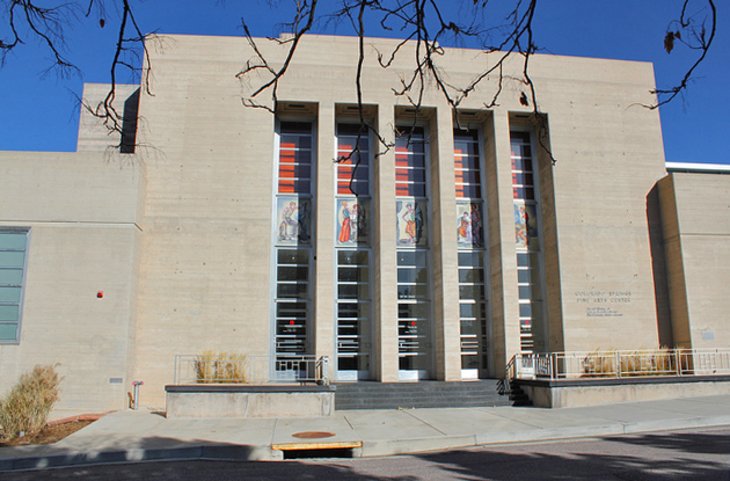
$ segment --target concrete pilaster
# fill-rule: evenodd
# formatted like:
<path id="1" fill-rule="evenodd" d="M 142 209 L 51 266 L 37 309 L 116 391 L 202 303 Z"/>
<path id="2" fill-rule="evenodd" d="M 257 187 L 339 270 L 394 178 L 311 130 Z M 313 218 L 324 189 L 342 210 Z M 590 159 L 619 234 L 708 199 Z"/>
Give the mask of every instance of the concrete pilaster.
<path id="1" fill-rule="evenodd" d="M 490 358 L 491 362 L 490 375 L 501 378 L 508 360 L 520 350 L 517 275 L 514 217 L 512 189 L 509 119 L 506 111 L 496 110 L 486 124 L 484 130 L 487 143 L 485 151 L 486 165 L 489 243 L 491 326 Z"/>
<path id="2" fill-rule="evenodd" d="M 335 107 L 333 103 L 319 103 L 317 129 L 317 149 L 316 172 L 317 179 L 316 196 L 316 208 L 315 283 L 312 287 L 316 286 L 314 299 L 313 334 L 314 351 L 317 357 L 328 356 L 330 360 L 330 378 L 334 377 L 335 359 L 335 320 L 333 299 L 335 299 L 334 272 L 334 227 L 335 223 L 334 202 L 334 169 L 333 162 L 335 154 Z"/>
<path id="3" fill-rule="evenodd" d="M 436 378 L 440 380 L 459 380 L 461 375 L 458 273 L 458 262 L 456 238 L 453 226 L 453 218 L 456 212 L 455 195 L 453 129 L 451 108 L 442 107 L 437 109 L 430 122 L 431 162 L 431 174 L 432 230 L 431 247 L 433 263 L 434 347 Z"/>
<path id="4" fill-rule="evenodd" d="M 374 259 L 374 341 L 373 358 L 371 363 L 375 379 L 385 382 L 394 382 L 398 380 L 398 346 L 397 301 L 396 297 L 397 289 L 395 207 L 395 149 L 391 148 L 385 152 L 383 145 L 376 145 L 374 185 L 374 223 L 373 227 L 375 252 Z M 394 106 L 382 103 L 378 109 L 378 129 L 382 137 L 389 143 L 394 142 Z"/>

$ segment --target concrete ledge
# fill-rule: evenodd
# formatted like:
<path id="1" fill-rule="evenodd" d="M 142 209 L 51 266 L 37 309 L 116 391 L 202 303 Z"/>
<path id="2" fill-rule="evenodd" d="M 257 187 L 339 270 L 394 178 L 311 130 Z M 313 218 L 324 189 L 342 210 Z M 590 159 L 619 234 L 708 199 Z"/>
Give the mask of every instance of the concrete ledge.
<path id="1" fill-rule="evenodd" d="M 609 379 L 532 380 L 517 380 L 518 384 L 531 400 L 535 406 L 553 408 L 593 406 L 626 402 L 648 401 L 674 399 L 725 394 L 730 394 L 730 376 L 690 376 L 686 377 L 656 377 Z"/>
<path id="2" fill-rule="evenodd" d="M 196 385 L 166 385 L 166 410 L 168 418 L 208 418 L 217 417 L 262 418 L 302 417 L 332 416 L 334 409 L 335 386 L 280 386 L 216 385 L 198 384 Z"/>

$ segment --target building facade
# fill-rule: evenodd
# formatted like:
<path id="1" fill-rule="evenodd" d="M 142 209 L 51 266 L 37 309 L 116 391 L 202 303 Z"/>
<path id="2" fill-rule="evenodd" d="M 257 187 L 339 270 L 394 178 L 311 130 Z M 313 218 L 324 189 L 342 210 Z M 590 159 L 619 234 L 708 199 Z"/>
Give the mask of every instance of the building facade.
<path id="1" fill-rule="evenodd" d="M 666 172 L 658 112 L 638 106 L 652 103 L 653 69 L 648 63 L 536 55 L 530 61 L 543 117 L 536 121 L 531 107 L 520 104 L 521 82 L 505 81 L 498 106 L 483 108 L 499 86 L 496 79 L 487 79 L 454 111 L 433 86 L 427 87 L 419 110 L 392 92 L 410 69 L 408 44 L 387 71 L 378 66 L 376 52 L 395 48 L 394 40 L 370 39 L 362 77 L 365 126 L 361 124 L 354 81 L 358 44 L 352 37 L 305 36 L 269 110 L 241 105 L 257 79 L 239 80 L 235 74 L 253 53 L 243 38 L 172 36 L 151 52 L 151 87 L 119 86 L 126 135 L 120 152 L 109 150 L 109 133 L 83 112 L 76 154 L 0 152 L 0 387 L 5 391 L 21 373 L 39 363 L 57 364 L 64 377 L 60 407 L 80 411 L 125 407 L 132 380 L 143 380 L 142 405 L 163 406 L 165 385 L 175 382 L 176 357 L 210 351 L 244 355 L 254 366 L 252 382 L 286 381 L 277 365 L 300 355 L 328 356 L 331 380 L 401 382 L 434 379 L 453 381 L 502 376 L 511 356 L 521 352 L 730 346 L 730 326 L 722 315 L 730 306 L 720 287 L 728 280 L 730 176 Z M 466 49 L 445 49 L 442 66 L 452 84 L 466 83 L 476 74 L 485 54 Z M 264 55 L 282 61 L 286 46 L 260 40 Z M 102 97 L 107 85 L 86 85 L 84 95 L 91 102 Z M 504 78 L 518 77 L 522 65 L 508 63 Z"/>

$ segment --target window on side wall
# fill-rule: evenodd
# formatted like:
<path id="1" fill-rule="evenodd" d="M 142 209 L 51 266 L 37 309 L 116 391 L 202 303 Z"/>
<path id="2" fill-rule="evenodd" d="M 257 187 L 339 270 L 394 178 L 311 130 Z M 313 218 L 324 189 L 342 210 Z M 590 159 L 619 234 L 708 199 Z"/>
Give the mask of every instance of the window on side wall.
<path id="1" fill-rule="evenodd" d="M 28 229 L 0 228 L 0 343 L 15 343 L 19 341 L 19 332 L 22 307 L 23 289 L 25 282 L 25 270 L 28 235 Z"/>

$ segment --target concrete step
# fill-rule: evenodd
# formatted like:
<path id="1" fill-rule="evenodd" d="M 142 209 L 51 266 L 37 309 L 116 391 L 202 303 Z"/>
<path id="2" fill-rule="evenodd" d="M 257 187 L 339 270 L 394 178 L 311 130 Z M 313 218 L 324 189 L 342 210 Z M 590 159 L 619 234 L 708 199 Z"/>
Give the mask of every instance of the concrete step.
<path id="1" fill-rule="evenodd" d="M 509 398 L 513 406 L 532 406 L 533 404 L 527 395 L 521 388 L 517 382 L 510 382 L 510 389 Z"/>
<path id="2" fill-rule="evenodd" d="M 430 381 L 399 383 L 382 383 L 370 381 L 351 383 L 336 383 L 335 406 L 336 410 L 363 409 L 431 408 L 456 407 L 477 407 L 508 406 L 512 404 L 507 396 L 497 394 L 497 379 L 486 379 L 481 381 L 453 382 Z"/>

